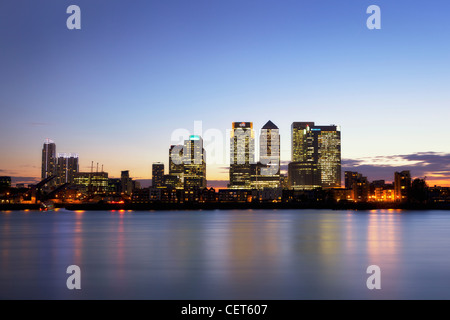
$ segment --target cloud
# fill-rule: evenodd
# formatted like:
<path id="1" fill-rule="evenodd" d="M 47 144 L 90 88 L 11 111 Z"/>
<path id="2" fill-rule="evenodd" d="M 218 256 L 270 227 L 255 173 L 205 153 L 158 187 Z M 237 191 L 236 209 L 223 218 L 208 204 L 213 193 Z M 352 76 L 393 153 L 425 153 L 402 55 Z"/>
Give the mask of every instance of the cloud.
<path id="1" fill-rule="evenodd" d="M 356 171 L 361 173 L 371 181 L 376 180 L 385 180 L 388 182 L 394 181 L 394 173 L 397 171 L 410 170 L 412 177 L 426 178 L 429 185 L 437 184 L 444 185 L 450 185 L 450 153 L 424 152 L 399 155 L 366 157 L 354 159 L 342 159 L 342 171 Z M 11 176 L 13 184 L 18 183 L 33 184 L 38 182 L 42 179 L 35 177 L 21 176 L 19 172 L 14 170 L 10 170 L 0 169 L 0 175 Z M 228 184 L 228 180 L 208 180 L 208 186 L 219 187 L 224 187 Z M 139 181 L 143 187 L 151 185 L 151 179 L 144 179 L 134 178 Z M 287 168 L 289 161 L 281 161 L 281 173 L 287 173 Z M 225 173 L 229 172 L 229 166 L 224 166 L 219 169 Z"/>
<path id="2" fill-rule="evenodd" d="M 41 181 L 41 179 L 36 177 L 17 176 L 11 176 L 11 182 L 13 186 L 18 183 L 29 184 L 35 184 Z"/>
<path id="3" fill-rule="evenodd" d="M 145 179 L 135 178 L 134 180 L 138 181 L 139 183 L 140 181 L 141 187 L 142 188 L 146 188 L 151 186 L 152 184 L 152 179 Z"/>
<path id="4" fill-rule="evenodd" d="M 394 171 L 410 170 L 413 177 L 427 178 L 427 181 L 441 181 L 446 180 L 450 183 L 450 153 L 425 152 L 418 152 L 420 153 L 387 156 L 367 157 L 356 159 L 342 159 L 342 171 L 357 171 L 368 177 L 369 180 L 382 180 L 392 181 L 394 178 Z"/>
<path id="5" fill-rule="evenodd" d="M 27 124 L 31 126 L 48 126 L 52 125 L 50 123 L 36 122 L 28 122 Z"/>
<path id="6" fill-rule="evenodd" d="M 218 168 L 220 173 L 228 173 L 230 168 L 229 166 L 223 166 Z"/>
<path id="7" fill-rule="evenodd" d="M 280 163 L 280 173 L 284 175 L 287 175 L 288 173 L 288 166 L 290 162 L 291 161 L 281 160 Z"/>
<path id="8" fill-rule="evenodd" d="M 0 173 L 5 176 L 13 176 L 19 174 L 17 171 L 11 170 L 0 169 Z"/>
<path id="9" fill-rule="evenodd" d="M 221 188 L 226 188 L 228 184 L 228 180 L 213 180 L 209 179 L 208 181 L 207 179 L 207 185 L 208 187 Z M 136 179 L 137 182 L 138 180 L 141 184 L 141 187 L 144 188 L 150 187 L 152 184 L 152 180 L 150 179 Z"/>
<path id="10" fill-rule="evenodd" d="M 207 186 L 209 187 L 218 188 L 226 188 L 229 182 L 228 180 L 208 180 L 207 182 Z"/>
<path id="11" fill-rule="evenodd" d="M 24 165 L 20 165 L 21 168 L 39 168 L 39 169 L 41 168 L 35 165 L 32 165 L 26 164 Z"/>

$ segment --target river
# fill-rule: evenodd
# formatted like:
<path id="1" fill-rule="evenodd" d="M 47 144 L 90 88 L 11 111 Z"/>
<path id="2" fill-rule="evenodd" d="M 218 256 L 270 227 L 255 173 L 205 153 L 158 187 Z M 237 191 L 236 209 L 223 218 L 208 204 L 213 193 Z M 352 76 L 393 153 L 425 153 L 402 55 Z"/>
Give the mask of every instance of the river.
<path id="1" fill-rule="evenodd" d="M 62 209 L 54 212 L 22 211 L 0 212 L 0 299 L 270 299 L 296 300 L 301 299 L 450 299 L 450 211 L 412 211 L 390 210 L 356 211 L 310 210 L 225 210 L 203 211 L 115 211 L 75 212 Z M 69 290 L 66 285 L 68 275 L 67 266 L 79 265 L 81 290 Z M 367 268 L 372 265 L 379 265 L 381 289 L 369 290 L 366 284 L 368 277 Z"/>

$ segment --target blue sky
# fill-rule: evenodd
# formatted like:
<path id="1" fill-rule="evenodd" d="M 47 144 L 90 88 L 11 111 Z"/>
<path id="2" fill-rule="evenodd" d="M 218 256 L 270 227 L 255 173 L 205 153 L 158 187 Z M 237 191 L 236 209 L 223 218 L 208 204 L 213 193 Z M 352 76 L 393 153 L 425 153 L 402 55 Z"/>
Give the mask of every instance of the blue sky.
<path id="1" fill-rule="evenodd" d="M 193 130 L 194 121 L 203 121 L 203 129 L 217 129 L 225 133 L 233 121 L 252 121 L 257 131 L 270 119 L 280 128 L 283 160 L 290 160 L 290 126 L 293 121 L 315 121 L 318 125 L 336 124 L 342 127 L 342 158 L 353 159 L 413 154 L 424 152 L 450 153 L 448 122 L 450 116 L 448 83 L 450 79 L 449 1 L 322 0 L 308 1 L 259 0 L 107 1 L 20 1 L 5 0 L 0 3 L 0 149 L 0 169 L 6 175 L 39 176 L 42 143 L 46 137 L 56 141 L 58 152 L 76 152 L 80 154 L 81 170 L 87 169 L 91 161 L 102 163 L 111 176 L 119 176 L 121 170 L 130 170 L 134 178 L 150 178 L 152 161 L 167 162 L 171 133 L 178 128 Z M 73 3 L 81 7 L 82 30 L 68 30 L 66 8 Z M 366 8 L 373 3 L 381 7 L 382 30 L 368 30 Z M 208 165 L 208 179 L 228 179 L 224 165 Z"/>

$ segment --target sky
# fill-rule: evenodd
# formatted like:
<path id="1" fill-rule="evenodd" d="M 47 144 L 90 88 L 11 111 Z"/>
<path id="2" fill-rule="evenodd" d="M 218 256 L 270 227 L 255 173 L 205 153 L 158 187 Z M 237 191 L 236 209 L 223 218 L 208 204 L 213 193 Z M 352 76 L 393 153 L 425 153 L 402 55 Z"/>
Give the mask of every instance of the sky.
<path id="1" fill-rule="evenodd" d="M 3 0 L 0 4 L 0 174 L 12 176 L 16 182 L 32 181 L 40 176 L 42 144 L 47 137 L 56 142 L 57 152 L 79 153 L 81 171 L 88 171 L 92 161 L 104 166 L 110 177 L 119 177 L 122 170 L 129 170 L 134 179 L 150 179 L 152 162 L 168 163 L 169 146 L 180 141 L 179 133 L 194 133 L 201 123 L 201 135 L 215 137 L 220 143 L 205 142 L 206 149 L 223 155 L 207 163 L 207 180 L 228 180 L 227 135 L 232 122 L 252 121 L 258 137 L 260 128 L 270 119 L 281 129 L 281 160 L 290 161 L 291 123 L 295 121 L 314 121 L 318 125 L 336 124 L 341 127 L 343 169 L 361 172 L 371 180 L 380 179 L 392 180 L 394 171 L 402 169 L 411 170 L 412 176 L 427 177 L 431 184 L 450 185 L 450 132 L 448 128 L 450 93 L 448 85 L 450 79 L 449 2 L 445 0 L 410 1 L 362 0 L 159 0 L 59 1 Z M 73 3 L 81 8 L 81 30 L 68 30 L 66 8 Z M 369 30 L 366 25 L 369 5 L 378 5 L 381 10 L 381 30 Z"/>

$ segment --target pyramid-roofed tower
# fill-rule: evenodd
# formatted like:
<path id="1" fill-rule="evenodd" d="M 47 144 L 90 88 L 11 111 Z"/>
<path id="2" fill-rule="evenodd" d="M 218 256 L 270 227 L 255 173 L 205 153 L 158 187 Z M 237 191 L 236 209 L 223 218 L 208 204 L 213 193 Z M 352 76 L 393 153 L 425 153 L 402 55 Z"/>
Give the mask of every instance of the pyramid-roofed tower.
<path id="1" fill-rule="evenodd" d="M 262 128 L 263 129 L 278 129 L 278 128 L 273 122 L 269 120 Z"/>

